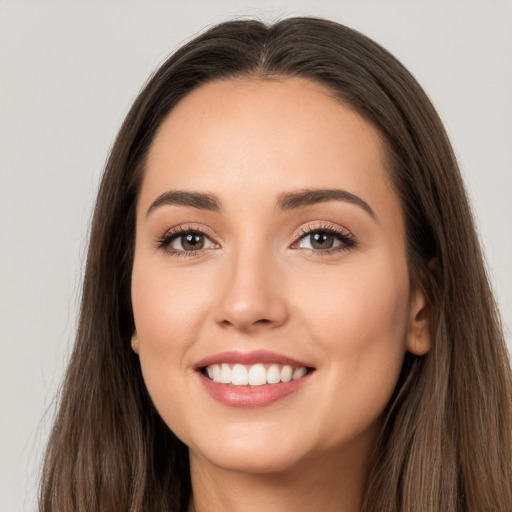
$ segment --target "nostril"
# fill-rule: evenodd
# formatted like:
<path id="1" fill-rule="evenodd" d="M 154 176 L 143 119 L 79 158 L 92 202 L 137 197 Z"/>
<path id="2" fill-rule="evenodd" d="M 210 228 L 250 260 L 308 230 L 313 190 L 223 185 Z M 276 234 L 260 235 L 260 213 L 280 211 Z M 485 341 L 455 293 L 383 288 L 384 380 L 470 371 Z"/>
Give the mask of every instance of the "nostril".
<path id="1" fill-rule="evenodd" d="M 228 327 L 232 325 L 237 327 L 241 329 L 251 329 L 251 327 L 261 327 L 270 326 L 274 323 L 271 319 L 263 318 L 254 321 L 250 321 L 244 322 L 240 321 L 236 322 L 233 322 L 227 319 L 220 322 L 220 326 L 221 325 L 225 327 Z"/>

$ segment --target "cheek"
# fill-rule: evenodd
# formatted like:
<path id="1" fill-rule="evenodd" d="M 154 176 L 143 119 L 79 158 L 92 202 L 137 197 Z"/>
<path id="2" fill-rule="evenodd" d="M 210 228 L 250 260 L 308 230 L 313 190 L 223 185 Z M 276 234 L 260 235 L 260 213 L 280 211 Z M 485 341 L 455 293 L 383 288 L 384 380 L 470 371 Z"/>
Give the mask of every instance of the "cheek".
<path id="1" fill-rule="evenodd" d="M 166 272 L 157 264 L 139 265 L 136 259 L 132 275 L 132 301 L 138 345 L 138 352 L 143 376 L 150 395 L 161 415 L 167 419 L 171 419 L 174 410 L 178 410 L 182 401 L 186 403 L 188 390 L 179 384 L 179 376 L 190 371 L 190 360 L 187 355 L 197 336 L 201 320 L 201 311 L 205 310 L 201 303 L 206 295 L 197 288 L 194 276 L 188 275 L 183 282 L 176 281 L 176 273 Z"/>
<path id="2" fill-rule="evenodd" d="M 342 273 L 336 278 L 325 281 L 329 285 L 320 293 L 309 294 L 308 298 L 303 301 L 308 311 L 307 317 L 312 337 L 312 341 L 325 356 L 325 367 L 328 371 L 330 388 L 335 391 L 331 403 L 324 402 L 325 408 L 333 407 L 339 414 L 329 416 L 333 421 L 331 426 L 334 433 L 346 411 L 358 411 L 353 420 L 360 426 L 368 425 L 380 417 L 390 398 L 396 385 L 405 352 L 408 318 L 409 284 L 406 270 L 397 272 L 389 264 L 385 271 L 377 266 L 354 268 Z"/>
<path id="3" fill-rule="evenodd" d="M 403 347 L 402 343 L 408 320 L 409 283 L 406 265 L 372 263 L 365 265 L 363 260 L 363 264 L 348 266 L 337 272 L 330 272 L 324 276 L 314 274 L 310 283 L 305 285 L 300 293 L 303 309 L 311 312 L 307 316 L 315 328 L 326 333 L 322 338 L 332 340 L 332 350 L 351 348 L 357 352 L 364 351 L 371 344 L 376 349 L 389 343 Z"/>
<path id="4" fill-rule="evenodd" d="M 193 338 L 201 322 L 201 312 L 205 311 L 204 303 L 208 296 L 198 285 L 199 276 L 195 276 L 193 272 L 181 273 L 166 271 L 157 265 L 149 265 L 139 268 L 135 262 L 132 278 L 132 301 L 136 328 L 141 348 L 157 352 L 161 356 L 168 357 L 184 351 Z"/>

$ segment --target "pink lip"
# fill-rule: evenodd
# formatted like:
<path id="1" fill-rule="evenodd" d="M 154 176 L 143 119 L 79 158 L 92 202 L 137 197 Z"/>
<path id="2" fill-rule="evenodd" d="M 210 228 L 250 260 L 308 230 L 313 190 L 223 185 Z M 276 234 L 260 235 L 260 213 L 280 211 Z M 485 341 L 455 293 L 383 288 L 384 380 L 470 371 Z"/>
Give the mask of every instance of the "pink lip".
<path id="1" fill-rule="evenodd" d="M 209 394 L 216 400 L 222 404 L 234 407 L 247 408 L 254 408 L 266 406 L 278 400 L 288 396 L 296 392 L 308 381 L 311 374 L 307 374 L 303 377 L 297 380 L 284 383 L 274 384 L 270 384 L 259 386 L 234 386 L 227 384 L 216 383 L 200 373 L 198 373 L 201 383 Z"/>
<path id="2" fill-rule="evenodd" d="M 204 367 L 215 364 L 227 363 L 232 364 L 238 363 L 248 365 L 260 363 L 271 363 L 291 366 L 295 368 L 300 367 L 312 367 L 307 364 L 279 354 L 262 350 L 249 352 L 227 351 L 210 356 L 198 362 L 195 366 L 199 380 L 209 394 L 216 400 L 225 405 L 242 408 L 255 408 L 265 406 L 290 395 L 298 391 L 309 381 L 310 373 L 299 379 L 285 383 L 273 384 L 268 384 L 260 386 L 235 386 L 227 384 L 217 383 L 211 380 L 200 371 Z"/>
<path id="3" fill-rule="evenodd" d="M 197 369 L 216 364 L 226 363 L 233 364 L 240 363 L 238 364 L 250 365 L 260 363 L 289 365 L 295 368 L 298 367 L 312 367 L 308 363 L 302 362 L 277 353 L 264 350 L 258 350 L 249 352 L 245 352 L 234 350 L 222 352 L 205 358 L 195 364 L 195 368 Z"/>

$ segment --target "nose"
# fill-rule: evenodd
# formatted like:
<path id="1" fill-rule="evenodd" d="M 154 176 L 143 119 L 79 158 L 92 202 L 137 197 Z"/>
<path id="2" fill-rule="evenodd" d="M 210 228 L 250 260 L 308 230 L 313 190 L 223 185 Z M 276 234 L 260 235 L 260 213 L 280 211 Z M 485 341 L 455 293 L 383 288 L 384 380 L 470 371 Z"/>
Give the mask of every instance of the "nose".
<path id="1" fill-rule="evenodd" d="M 247 251 L 238 255 L 234 255 L 230 261 L 226 261 L 226 270 L 223 274 L 218 297 L 215 307 L 215 321 L 223 327 L 231 327 L 240 331 L 253 331 L 278 327 L 284 324 L 288 318 L 287 296 L 282 269 L 265 253 Z"/>

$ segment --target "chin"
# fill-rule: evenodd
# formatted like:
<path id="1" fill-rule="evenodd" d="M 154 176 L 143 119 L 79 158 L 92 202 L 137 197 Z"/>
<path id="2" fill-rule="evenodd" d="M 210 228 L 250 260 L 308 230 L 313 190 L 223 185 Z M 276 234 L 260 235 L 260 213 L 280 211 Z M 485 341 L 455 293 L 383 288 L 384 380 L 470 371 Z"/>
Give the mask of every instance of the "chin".
<path id="1" fill-rule="evenodd" d="M 219 468 L 230 471 L 259 474 L 285 472 L 300 464 L 301 459 L 307 456 L 308 451 L 303 445 L 307 444 L 288 435 L 283 435 L 283 431 L 273 426 L 270 432 L 268 427 L 253 428 L 250 435 L 237 435 L 233 432 L 227 432 L 223 435 L 210 434 L 203 437 L 198 443 L 194 443 L 192 439 L 183 439 L 189 448 L 191 464 L 194 458 L 201 459 Z"/>
<path id="2" fill-rule="evenodd" d="M 369 456 L 381 426 L 381 417 L 364 428 L 354 428 L 354 425 L 339 425 L 337 429 L 332 429 L 322 432 L 320 426 L 315 424 L 308 427 L 307 422 L 299 426 L 285 426 L 270 423 L 256 424 L 233 424 L 223 429 L 210 428 L 207 432 L 188 432 L 189 436 L 184 436 L 183 440 L 189 448 L 191 467 L 198 462 L 223 470 L 248 474 L 288 474 L 305 469 L 309 472 L 315 465 L 343 467 L 348 461 L 351 466 L 356 461 L 366 460 Z"/>
<path id="3" fill-rule="evenodd" d="M 204 460 L 222 470 L 250 474 L 264 474 L 283 473 L 291 470 L 295 467 L 300 464 L 300 458 L 297 453 L 289 453 L 270 449 L 264 450 L 247 447 L 241 450 L 231 449 L 222 449 L 216 448 L 197 453 L 190 449 L 190 454 L 191 464 L 195 456 Z"/>

